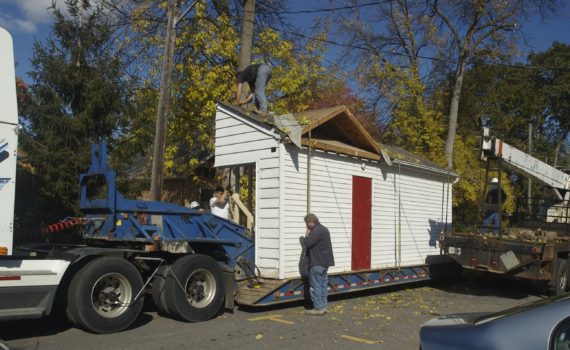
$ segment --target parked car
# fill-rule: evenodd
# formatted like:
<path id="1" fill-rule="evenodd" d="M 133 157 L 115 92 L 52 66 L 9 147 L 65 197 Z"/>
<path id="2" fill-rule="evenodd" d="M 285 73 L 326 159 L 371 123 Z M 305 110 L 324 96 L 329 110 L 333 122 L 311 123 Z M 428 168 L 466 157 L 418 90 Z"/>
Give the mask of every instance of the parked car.
<path id="1" fill-rule="evenodd" d="M 521 350 L 570 350 L 570 293 L 543 299 L 527 304 L 495 313 L 478 313 L 460 314 L 436 317 L 421 326 L 420 333 L 420 350 L 472 350 L 476 349 L 495 350 L 508 350 L 512 349 Z"/>

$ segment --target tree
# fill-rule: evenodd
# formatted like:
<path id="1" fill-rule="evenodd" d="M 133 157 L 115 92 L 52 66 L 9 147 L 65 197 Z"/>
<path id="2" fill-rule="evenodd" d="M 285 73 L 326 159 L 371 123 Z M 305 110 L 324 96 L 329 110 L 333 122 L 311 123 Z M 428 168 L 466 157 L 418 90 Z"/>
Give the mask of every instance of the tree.
<path id="1" fill-rule="evenodd" d="M 547 107 L 544 111 L 545 117 L 545 121 L 544 130 L 547 136 L 555 145 L 553 157 L 553 164 L 557 167 L 560 151 L 566 143 L 567 138 L 570 133 L 570 45 L 556 42 L 547 51 L 539 53 L 534 53 L 529 56 L 529 60 L 534 69 L 537 86 L 536 90 L 544 95 L 547 102 Z"/>
<path id="2" fill-rule="evenodd" d="M 481 135 L 481 127 L 479 120 L 482 116 L 491 120 L 491 133 L 523 151 L 528 152 L 528 124 L 532 123 L 534 127 L 532 155 L 553 165 L 555 146 L 559 140 L 557 136 L 565 133 L 556 120 L 550 97 L 557 94 L 556 91 L 564 90 L 564 77 L 566 70 L 563 62 L 569 60 L 562 55 L 549 63 L 537 62 L 536 57 L 545 57 L 552 58 L 557 55 L 549 54 L 550 50 L 532 54 L 527 63 L 501 64 L 477 60 L 466 70 L 463 88 L 463 95 L 459 113 L 462 117 L 458 122 L 458 132 L 455 150 L 455 171 L 460 174 L 461 179 L 454 187 L 454 202 L 458 215 L 454 221 L 458 223 L 474 222 L 476 217 L 471 214 L 476 211 L 483 187 L 484 164 L 477 161 L 477 150 L 479 146 L 476 137 Z M 503 179 L 510 181 L 504 183 L 505 190 L 513 194 L 508 197 L 513 199 L 526 197 L 526 177 L 515 169 L 504 168 Z M 449 90 L 450 80 L 442 82 L 433 97 L 442 110 L 449 99 Z M 514 209 L 514 202 L 509 201 L 506 209 Z M 542 187 L 537 182 L 533 188 L 537 190 Z M 542 80 L 549 76 L 548 81 Z M 557 79 L 552 79 L 555 74 Z"/>
<path id="3" fill-rule="evenodd" d="M 377 119 L 376 124 L 380 129 L 385 129 L 382 141 L 397 145 L 409 151 L 423 155 L 436 162 L 441 162 L 442 140 L 442 113 L 432 109 L 425 101 L 427 96 L 426 87 L 420 75 L 420 62 L 423 50 L 435 40 L 433 24 L 427 17 L 427 8 L 421 3 L 404 0 L 398 0 L 378 4 L 374 6 L 364 6 L 362 11 L 356 2 L 355 9 L 349 16 L 342 16 L 340 31 L 350 44 L 345 51 L 345 57 L 349 63 L 355 63 L 356 67 L 353 71 L 368 101 L 368 109 L 376 114 Z"/>
<path id="4" fill-rule="evenodd" d="M 433 12 L 434 19 L 440 24 L 436 27 L 441 28 L 440 37 L 450 37 L 450 42 L 441 49 L 452 54 L 448 57 L 453 61 L 451 95 L 449 103 L 449 112 L 448 129 L 445 152 L 449 169 L 453 167 L 453 154 L 457 125 L 459 107 L 465 71 L 471 60 L 476 57 L 500 58 L 511 49 L 511 42 L 508 38 L 513 38 L 518 18 L 523 15 L 525 10 L 530 10 L 524 7 L 526 3 L 522 0 L 503 1 L 487 0 L 474 1 L 470 0 L 427 0 L 427 4 Z M 540 9 L 546 11 L 552 10 L 549 6 L 557 1 L 535 1 Z"/>
<path id="5" fill-rule="evenodd" d="M 227 4 L 213 7 L 206 3 L 200 2 L 195 7 L 193 15 L 186 18 L 178 27 L 176 47 L 172 114 L 169 119 L 165 168 L 168 174 L 184 175 L 189 176 L 200 160 L 197 155 L 211 154 L 214 148 L 214 120 L 216 101 L 233 103 L 235 96 L 235 73 L 238 67 L 238 57 L 240 38 L 238 30 L 240 22 L 225 9 Z M 306 44 L 302 49 L 294 42 L 285 38 L 276 29 L 269 28 L 255 31 L 256 38 L 252 53 L 252 63 L 270 63 L 273 67 L 273 76 L 267 88 L 271 110 L 277 113 L 296 112 L 307 108 L 319 82 L 327 73 L 321 63 L 322 47 L 311 42 Z M 152 131 L 146 126 L 150 114 L 156 113 L 151 101 L 156 98 L 155 70 L 153 65 L 156 52 L 151 51 L 145 62 L 145 67 L 150 68 L 148 78 L 143 88 L 137 92 L 135 101 L 140 107 L 133 121 L 136 126 L 133 130 L 138 139 L 128 143 L 137 143 L 139 149 L 147 149 L 148 145 L 141 144 L 138 140 L 149 140 L 147 133 Z M 158 36 L 146 35 L 148 26 L 152 26 L 154 21 L 138 21 L 135 29 L 140 35 L 140 42 L 151 44 L 159 44 Z M 138 17 L 158 10 L 145 2 L 146 9 L 137 8 Z"/>
<path id="6" fill-rule="evenodd" d="M 541 126 L 544 121 L 543 112 L 546 101 L 541 91 L 537 89 L 535 75 L 532 68 L 527 64 L 520 63 L 508 65 L 478 62 L 466 71 L 463 89 L 463 97 L 459 112 L 462 117 L 457 123 L 463 137 L 475 137 L 481 134 L 480 118 L 482 117 L 490 119 L 493 134 L 505 140 L 520 149 L 527 150 L 528 141 L 528 124 L 531 123 L 537 127 Z"/>
<path id="7" fill-rule="evenodd" d="M 88 1 L 66 0 L 68 16 L 53 6 L 51 11 L 54 18 L 53 33 L 44 44 L 35 41 L 31 75 L 33 81 L 28 90 L 29 94 L 20 110 L 24 131 L 20 140 L 26 166 L 21 168 L 28 171 L 30 183 L 18 185 L 18 191 L 28 192 L 27 196 L 18 196 L 16 211 L 18 217 L 25 217 L 30 211 L 36 216 L 24 225 L 36 225 L 78 214 L 79 176 L 89 165 L 90 144 L 104 141 L 111 142 L 127 127 L 125 115 L 129 107 L 130 82 L 125 78 L 123 66 L 113 41 L 114 35 L 111 24 L 111 17 L 98 6 L 92 6 Z"/>
<path id="8" fill-rule="evenodd" d="M 243 11 L 241 31 L 241 36 L 239 56 L 238 70 L 241 71 L 245 69 L 249 65 L 251 61 L 253 41 L 254 20 L 255 16 L 255 0 L 243 0 Z M 244 96 L 240 96 L 241 99 Z"/>

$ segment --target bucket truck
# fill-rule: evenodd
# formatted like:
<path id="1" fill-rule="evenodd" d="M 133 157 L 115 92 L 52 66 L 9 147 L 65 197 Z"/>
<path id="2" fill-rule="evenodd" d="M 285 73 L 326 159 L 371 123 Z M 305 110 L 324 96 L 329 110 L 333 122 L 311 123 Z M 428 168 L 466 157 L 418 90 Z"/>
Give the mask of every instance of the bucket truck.
<path id="1" fill-rule="evenodd" d="M 570 277 L 570 233 L 568 229 L 568 205 L 570 197 L 570 175 L 512 146 L 500 139 L 490 136 L 489 127 L 484 127 L 481 145 L 481 161 L 498 161 L 500 174 L 503 164 L 513 170 L 539 181 L 553 190 L 557 203 L 546 207 L 540 215 L 542 222 L 532 221 L 521 222 L 520 227 L 499 228 L 497 233 L 484 226 L 478 232 L 464 233 L 448 233 L 440 235 L 440 245 L 445 252 L 465 269 L 511 278 L 531 281 L 545 285 L 551 294 L 561 294 L 569 288 L 568 281 Z M 500 213 L 501 203 L 499 202 L 492 209 Z"/>

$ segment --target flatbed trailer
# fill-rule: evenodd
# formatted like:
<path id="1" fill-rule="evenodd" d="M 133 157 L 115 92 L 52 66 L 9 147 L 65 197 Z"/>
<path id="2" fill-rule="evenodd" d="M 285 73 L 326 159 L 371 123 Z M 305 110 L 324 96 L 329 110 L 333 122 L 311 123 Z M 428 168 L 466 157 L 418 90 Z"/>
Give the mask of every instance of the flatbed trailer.
<path id="1" fill-rule="evenodd" d="M 483 235 L 479 233 L 454 233 L 442 237 L 441 246 L 445 252 L 465 269 L 494 275 L 502 277 L 530 281 L 545 286 L 551 294 L 560 294 L 568 290 L 569 271 L 570 261 L 570 236 L 544 236 L 544 231 L 539 230 L 539 236 L 532 240 L 532 233 L 536 230 L 516 228 L 512 231 L 525 232 L 524 237 L 513 234 L 505 234 L 500 237 L 496 235 Z"/>
<path id="2" fill-rule="evenodd" d="M 422 266 L 403 267 L 399 269 L 395 268 L 331 274 L 328 277 L 329 291 L 329 295 L 334 295 L 352 292 L 361 290 L 420 281 L 430 279 L 430 266 L 426 264 Z M 255 306 L 263 306 L 301 300 L 309 298 L 308 291 L 309 289 L 308 280 L 301 278 L 279 280 L 271 279 L 259 279 L 259 285 L 248 285 L 242 282 L 235 298 L 236 302 L 240 305 Z"/>

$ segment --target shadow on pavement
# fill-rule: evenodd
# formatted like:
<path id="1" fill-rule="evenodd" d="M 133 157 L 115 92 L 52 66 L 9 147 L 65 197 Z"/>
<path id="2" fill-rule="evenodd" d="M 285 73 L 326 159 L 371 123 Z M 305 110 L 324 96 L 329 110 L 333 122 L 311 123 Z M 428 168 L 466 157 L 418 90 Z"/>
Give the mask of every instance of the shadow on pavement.
<path id="1" fill-rule="evenodd" d="M 444 291 L 461 294 L 479 296 L 493 296 L 514 299 L 523 299 L 529 296 L 545 296 L 543 287 L 527 282 L 498 277 L 499 276 L 485 275 L 469 271 L 462 272 L 464 273 L 453 278 L 440 279 L 432 281 L 431 286 Z"/>
<path id="2" fill-rule="evenodd" d="M 59 312 L 44 318 L 33 320 L 22 320 L 4 321 L 0 322 L 0 339 L 7 341 L 15 340 L 25 338 L 31 338 L 55 335 L 69 330 L 76 327 Z M 151 322 L 154 318 L 147 312 L 155 312 L 154 306 L 150 298 L 145 298 L 145 305 L 142 313 L 137 319 L 127 330 L 141 327 Z"/>
<path id="3" fill-rule="evenodd" d="M 39 337 L 53 335 L 63 332 L 73 327 L 68 321 L 60 319 L 57 317 L 52 316 L 41 319 L 33 320 L 22 320 L 6 321 L 0 322 L 0 338 L 6 341 L 18 339 L 22 338 Z"/>

